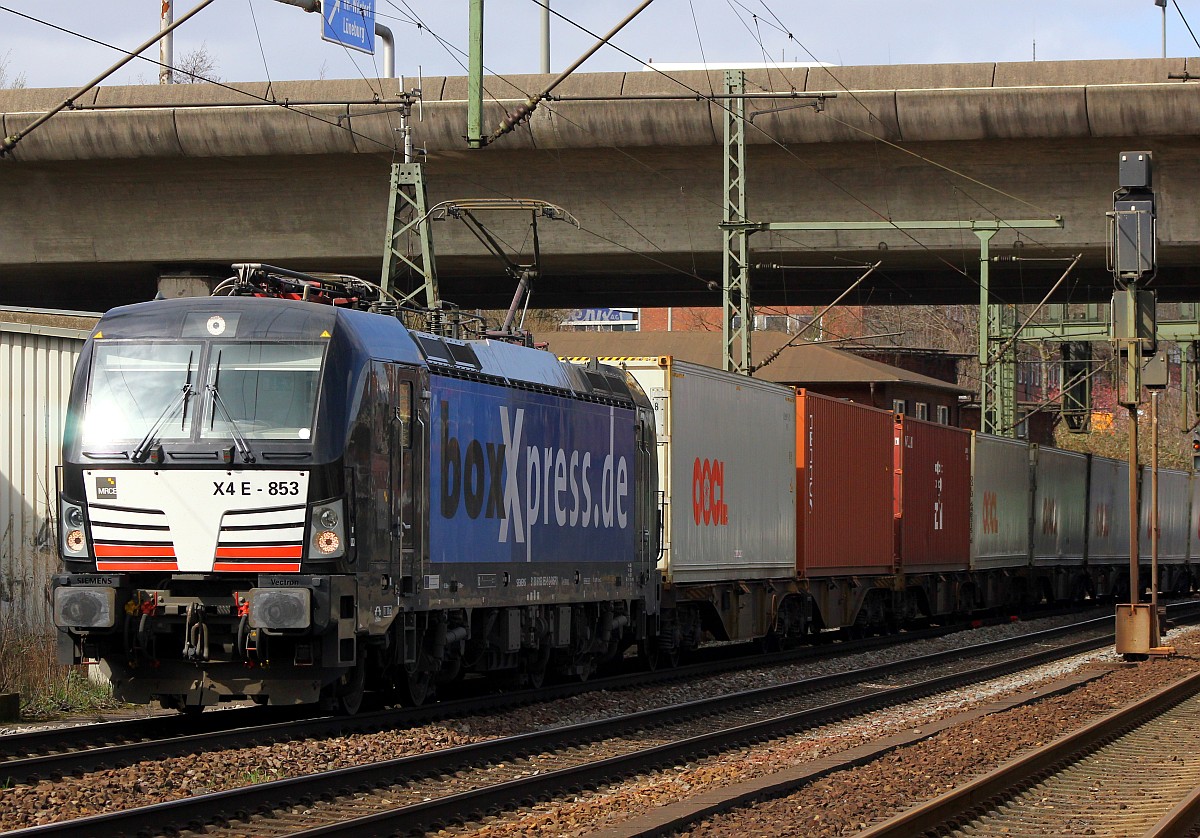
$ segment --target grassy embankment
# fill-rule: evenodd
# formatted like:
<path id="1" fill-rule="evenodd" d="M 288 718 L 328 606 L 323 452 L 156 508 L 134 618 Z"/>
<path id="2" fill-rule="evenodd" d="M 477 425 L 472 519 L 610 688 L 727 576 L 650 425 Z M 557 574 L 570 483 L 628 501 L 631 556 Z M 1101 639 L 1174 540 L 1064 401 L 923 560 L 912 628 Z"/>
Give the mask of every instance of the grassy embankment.
<path id="1" fill-rule="evenodd" d="M 55 636 L 30 631 L 10 612 L 0 616 L 0 693 L 19 693 L 21 697 L 21 718 L 26 721 L 56 718 L 67 714 L 119 707 L 107 686 L 94 683 L 89 679 L 86 666 L 63 666 L 56 662 Z"/>

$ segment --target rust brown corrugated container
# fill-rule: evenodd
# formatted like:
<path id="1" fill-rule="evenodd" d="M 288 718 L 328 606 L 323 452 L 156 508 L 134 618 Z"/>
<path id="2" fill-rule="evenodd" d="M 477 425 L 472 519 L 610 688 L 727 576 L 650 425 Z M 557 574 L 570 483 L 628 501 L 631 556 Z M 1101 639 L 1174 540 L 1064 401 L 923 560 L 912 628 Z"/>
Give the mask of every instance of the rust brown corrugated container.
<path id="1" fill-rule="evenodd" d="M 905 573 L 962 570 L 967 568 L 970 556 L 971 487 L 970 432 L 957 428 L 899 416 L 894 424 L 895 503 L 896 537 L 901 566 Z"/>
<path id="2" fill-rule="evenodd" d="M 796 398 L 797 424 L 797 570 L 802 577 L 854 574 L 881 574 L 893 571 L 894 543 L 892 520 L 892 413 L 800 390 Z"/>

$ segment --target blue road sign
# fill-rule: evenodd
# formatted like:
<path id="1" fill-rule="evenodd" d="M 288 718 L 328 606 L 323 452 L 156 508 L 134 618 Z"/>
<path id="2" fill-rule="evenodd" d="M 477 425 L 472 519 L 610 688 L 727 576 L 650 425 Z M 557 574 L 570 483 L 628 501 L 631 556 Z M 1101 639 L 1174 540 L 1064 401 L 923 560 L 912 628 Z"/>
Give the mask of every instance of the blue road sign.
<path id="1" fill-rule="evenodd" d="M 323 39 L 353 49 L 373 54 L 375 50 L 374 44 L 375 28 L 375 0 L 324 0 L 321 13 Z"/>

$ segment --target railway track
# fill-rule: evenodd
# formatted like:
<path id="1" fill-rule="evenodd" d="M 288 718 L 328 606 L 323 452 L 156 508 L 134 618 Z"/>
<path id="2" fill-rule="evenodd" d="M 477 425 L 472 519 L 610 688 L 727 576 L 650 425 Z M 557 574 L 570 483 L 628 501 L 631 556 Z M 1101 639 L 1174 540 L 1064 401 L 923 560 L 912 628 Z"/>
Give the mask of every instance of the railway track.
<path id="1" fill-rule="evenodd" d="M 1195 753 L 1181 753 L 1169 746 L 1172 741 L 1193 742 L 1200 738 L 1200 677 L 1198 673 L 1098 720 L 1080 730 L 1026 754 L 952 792 L 922 804 L 860 834 L 859 838 L 907 838 L 918 835 L 946 835 L 962 838 L 1001 835 L 1139 835 L 1160 838 L 1194 835 L 1200 818 L 1200 762 Z"/>
<path id="2" fill-rule="evenodd" d="M 443 719 L 514 708 L 536 702 L 560 699 L 596 689 L 619 690 L 666 683 L 747 668 L 789 664 L 815 657 L 845 656 L 896 644 L 895 636 L 843 642 L 833 649 L 823 646 L 750 657 L 730 658 L 718 651 L 711 660 L 672 669 L 610 676 L 583 684 L 563 684 L 537 689 L 456 698 L 425 707 L 382 710 L 346 717 L 313 716 L 290 708 L 246 708 L 207 712 L 197 716 L 160 716 L 94 724 L 34 730 L 0 736 L 0 782 L 15 783 L 73 775 L 150 760 L 166 759 L 200 751 L 410 727 Z M 905 633 L 904 640 L 926 639 L 951 633 L 950 627 Z M 1109 616 L 1050 631 L 1065 633 L 1092 622 L 1100 626 Z"/>
<path id="3" fill-rule="evenodd" d="M 1071 631 L 1079 631 L 1079 625 L 815 679 L 807 679 L 623 716 L 282 780 L 13 832 L 11 836 L 108 835 L 202 829 L 205 834 L 250 834 L 355 835 L 414 831 L 457 822 L 521 802 L 550 799 L 564 791 L 593 786 L 667 765 L 792 733 L 1109 645 L 1112 636 L 1105 630 L 1084 641 L 1054 643 Z M 1032 654 L 1015 654 L 1023 643 L 1043 646 Z M 910 674 L 915 668 L 936 671 L 917 680 Z"/>

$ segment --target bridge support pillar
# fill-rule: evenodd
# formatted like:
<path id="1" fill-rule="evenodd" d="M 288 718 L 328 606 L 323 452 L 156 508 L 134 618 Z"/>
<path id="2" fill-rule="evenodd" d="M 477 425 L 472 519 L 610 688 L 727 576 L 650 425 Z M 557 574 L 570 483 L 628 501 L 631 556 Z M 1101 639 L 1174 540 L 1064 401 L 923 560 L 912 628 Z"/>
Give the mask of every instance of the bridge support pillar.
<path id="1" fill-rule="evenodd" d="M 226 277 L 220 277 L 202 274 L 178 273 L 164 273 L 159 276 L 157 283 L 158 295 L 162 298 L 170 299 L 186 297 L 209 296 L 218 283 Z"/>

